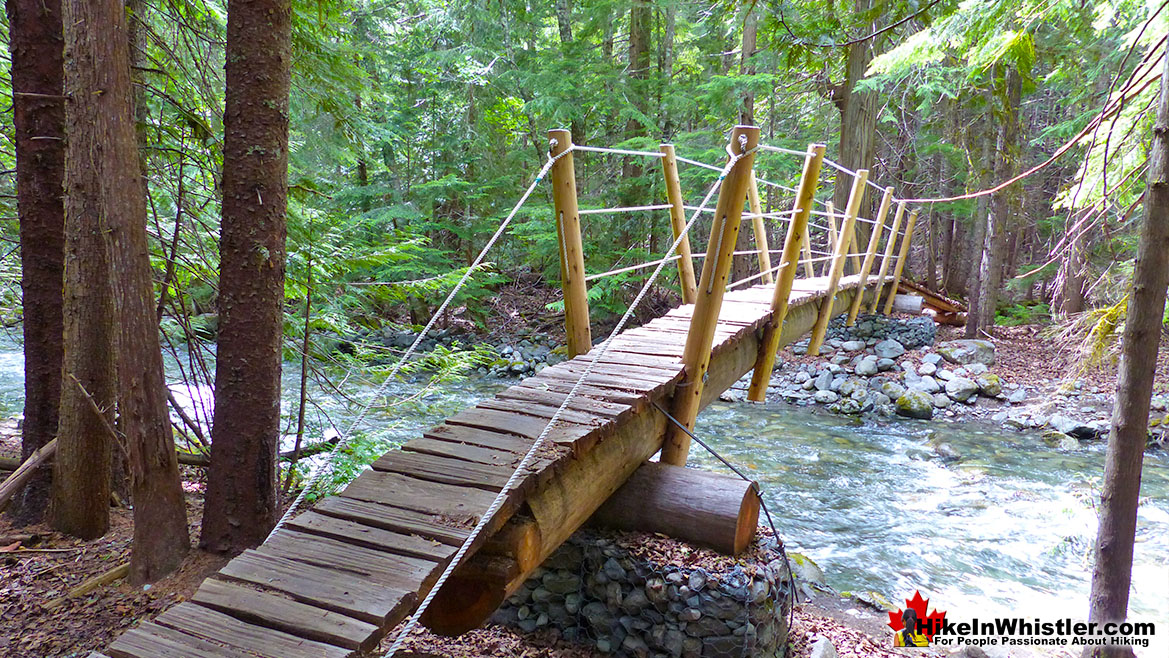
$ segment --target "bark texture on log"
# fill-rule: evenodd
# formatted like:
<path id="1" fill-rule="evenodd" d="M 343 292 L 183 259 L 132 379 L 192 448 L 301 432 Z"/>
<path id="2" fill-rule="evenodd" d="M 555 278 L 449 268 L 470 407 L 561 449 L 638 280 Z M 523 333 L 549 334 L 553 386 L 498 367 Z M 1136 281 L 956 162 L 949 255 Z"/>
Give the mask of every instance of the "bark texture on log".
<path id="1" fill-rule="evenodd" d="M 63 355 L 64 210 L 65 124 L 62 17 L 60 0 L 7 0 L 16 158 L 16 192 L 19 223 L 25 371 L 25 398 L 22 434 L 22 459 L 26 459 L 55 437 L 57 429 Z M 19 524 L 40 522 L 49 503 L 51 468 L 39 469 L 13 501 L 12 514 Z"/>
<path id="2" fill-rule="evenodd" d="M 755 535 L 761 503 L 752 483 L 735 476 L 650 462 L 644 464 L 594 514 L 590 522 L 602 526 L 622 530 L 661 533 L 692 544 L 708 547 L 727 555 L 735 555 L 743 551 Z"/>

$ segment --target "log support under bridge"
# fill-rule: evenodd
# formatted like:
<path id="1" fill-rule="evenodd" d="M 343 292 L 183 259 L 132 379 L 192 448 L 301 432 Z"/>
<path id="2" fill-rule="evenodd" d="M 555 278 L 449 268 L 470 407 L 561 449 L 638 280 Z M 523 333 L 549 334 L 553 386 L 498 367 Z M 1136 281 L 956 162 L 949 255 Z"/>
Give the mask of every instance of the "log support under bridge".
<path id="1" fill-rule="evenodd" d="M 551 481 L 528 496 L 527 505 L 533 513 L 539 545 L 535 562 L 539 564 L 579 527 L 648 459 L 662 446 L 669 421 L 650 403 L 641 406 L 630 419 L 582 458 L 573 460 Z M 483 571 L 484 562 L 467 564 L 456 570 L 430 608 L 423 621 L 439 634 L 457 634 L 480 626 L 501 603 L 519 588 L 535 569 L 518 569 L 515 556 L 498 555 L 508 562 L 506 569 L 497 565 L 489 571 Z M 753 368 L 760 349 L 759 330 L 763 323 L 759 322 L 734 341 L 716 345 L 710 358 L 709 375 L 699 399 L 698 409 L 704 408 Z M 790 307 L 777 341 L 780 347 L 796 341 L 813 327 L 818 316 L 818 296 L 802 294 L 797 290 L 794 294 L 798 303 Z M 871 287 L 862 293 L 854 287 L 856 277 L 851 277 L 837 294 L 837 308 L 843 312 L 856 294 L 873 294 Z M 499 533 L 518 533 L 517 527 L 530 524 L 531 518 L 513 517 L 503 526 Z M 728 293 L 728 301 L 754 293 L 754 299 L 766 299 L 771 291 L 761 286 L 738 294 Z M 663 403 L 674 388 L 669 387 L 652 397 L 652 401 Z"/>

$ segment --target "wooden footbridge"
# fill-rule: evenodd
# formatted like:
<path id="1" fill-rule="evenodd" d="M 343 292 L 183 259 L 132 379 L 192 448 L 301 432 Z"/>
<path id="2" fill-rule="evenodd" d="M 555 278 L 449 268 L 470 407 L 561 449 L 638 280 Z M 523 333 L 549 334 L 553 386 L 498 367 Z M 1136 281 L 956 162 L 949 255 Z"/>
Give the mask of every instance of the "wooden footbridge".
<path id="1" fill-rule="evenodd" d="M 677 256 L 656 262 L 655 276 L 667 263 L 676 262 L 686 304 L 640 327 L 617 333 L 594 347 L 590 335 L 572 152 L 587 149 L 570 145 L 567 131 L 553 131 L 549 166 L 561 243 L 569 358 L 456 415 L 382 457 L 343 490 L 279 525 L 265 543 L 236 557 L 186 601 L 120 636 L 99 658 L 205 658 L 210 657 L 339 658 L 373 650 L 386 634 L 423 607 L 421 622 L 440 633 L 457 633 L 477 626 L 659 449 L 663 464 L 685 465 L 690 438 L 664 413 L 691 428 L 699 410 L 753 369 L 750 400 L 763 400 L 778 348 L 812 330 L 809 352 L 815 355 L 833 315 L 877 309 L 882 290 L 890 291 L 883 307 L 887 314 L 909 247 L 915 213 L 899 232 L 906 206 L 898 204 L 891 230 L 882 230 L 894 196 L 888 187 L 872 223 L 868 248 L 856 254 L 855 274 L 844 275 L 868 173 L 856 171 L 848 207 L 839 215 L 814 209 L 824 147 L 813 144 L 804 155 L 803 176 L 794 195 L 779 265 L 771 267 L 753 170 L 759 130 L 741 126 L 731 135 L 730 161 L 693 217 L 699 217 L 716 189 L 719 193 L 701 274 L 696 282 L 686 237 L 688 229 L 672 146 L 661 149 Z M 755 285 L 726 286 L 738 230 L 744 215 L 754 221 L 760 265 Z M 819 276 L 811 268 L 810 218 L 818 215 L 841 220 Z M 739 546 L 754 533 L 755 517 L 736 533 Z"/>

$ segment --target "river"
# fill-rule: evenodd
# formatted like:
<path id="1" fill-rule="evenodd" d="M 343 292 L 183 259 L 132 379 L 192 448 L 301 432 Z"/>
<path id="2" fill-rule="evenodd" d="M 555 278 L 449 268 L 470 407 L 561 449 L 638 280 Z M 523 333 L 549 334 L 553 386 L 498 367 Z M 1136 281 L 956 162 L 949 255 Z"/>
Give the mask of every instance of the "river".
<path id="1" fill-rule="evenodd" d="M 875 592 L 898 604 L 918 590 L 953 618 L 987 618 L 999 614 L 1048 619 L 1085 617 L 1090 575 L 1089 560 L 1097 522 L 1094 510 L 1103 467 L 1104 444 L 1088 444 L 1070 453 L 1046 446 L 1037 434 L 972 423 L 847 418 L 781 405 L 715 403 L 701 414 L 695 432 L 758 480 L 788 548 L 812 558 L 825 571 L 829 585 L 840 591 Z M 1160 638 L 1143 655 L 1165 655 L 1165 637 L 1169 632 L 1169 454 L 1146 453 L 1129 617 L 1158 622 Z M 421 429 L 504 387 L 507 381 L 475 378 L 441 387 L 388 413 L 380 401 L 359 427 L 377 431 L 388 441 L 408 440 Z M 344 432 L 374 390 L 352 371 L 347 389 L 359 396 L 356 404 L 315 386 L 308 436 L 311 442 L 334 427 Z M 19 345 L 7 340 L 0 342 L 0 414 L 19 414 L 22 402 L 23 363 Z M 298 365 L 289 363 L 285 375 L 285 411 L 291 418 L 297 405 Z M 209 401 L 206 389 L 171 388 L 190 410 Z M 715 471 L 724 468 L 695 444 L 690 462 Z M 961 458 L 942 460 L 931 447 L 945 441 Z M 412 385 L 393 385 L 388 395 L 408 394 Z M 173 375 L 178 362 L 167 360 Z"/>

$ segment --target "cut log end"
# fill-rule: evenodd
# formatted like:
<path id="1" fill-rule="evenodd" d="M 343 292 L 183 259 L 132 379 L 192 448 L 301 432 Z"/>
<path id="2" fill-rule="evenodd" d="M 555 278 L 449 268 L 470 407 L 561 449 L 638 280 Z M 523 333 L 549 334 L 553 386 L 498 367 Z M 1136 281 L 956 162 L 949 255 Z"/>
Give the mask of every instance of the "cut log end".
<path id="1" fill-rule="evenodd" d="M 640 467 L 619 490 L 600 507 L 591 519 L 594 524 L 626 531 L 657 532 L 729 555 L 735 555 L 745 550 L 755 535 L 761 505 L 752 482 L 733 476 L 651 462 L 647 462 Z"/>

